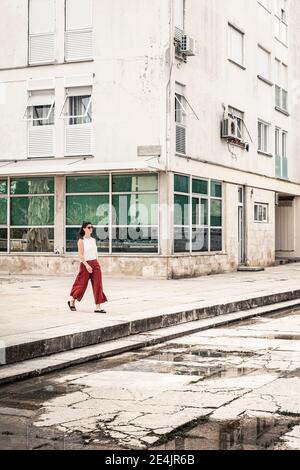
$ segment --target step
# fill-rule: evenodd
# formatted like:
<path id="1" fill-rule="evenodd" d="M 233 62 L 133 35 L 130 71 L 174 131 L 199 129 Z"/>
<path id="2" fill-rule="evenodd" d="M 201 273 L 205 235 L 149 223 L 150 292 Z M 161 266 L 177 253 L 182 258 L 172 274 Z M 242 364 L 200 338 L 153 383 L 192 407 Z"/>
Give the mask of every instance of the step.
<path id="1" fill-rule="evenodd" d="M 291 311 L 300 307 L 300 299 L 296 299 L 267 306 L 259 307 L 246 311 L 241 311 L 229 314 L 223 314 L 213 318 L 208 318 L 200 320 L 156 330 L 146 333 L 141 333 L 128 337 L 91 346 L 54 354 L 46 357 L 29 360 L 14 364 L 3 366 L 0 369 L 0 385 L 2 385 L 38 376 L 77 365 L 94 360 L 98 360 L 158 344 L 191 334 L 214 328 L 225 326 L 234 323 L 265 315 Z"/>
<path id="2" fill-rule="evenodd" d="M 94 321 L 94 329 L 89 322 L 59 327 L 33 332 L 29 334 L 22 334 L 0 338 L 3 344 L 1 356 L 5 356 L 3 362 L 7 365 L 53 354 L 106 342 L 179 324 L 187 323 L 207 318 L 216 317 L 223 314 L 229 314 L 272 304 L 300 299 L 300 289 L 295 291 L 279 292 L 267 295 L 248 298 L 242 296 L 237 300 L 221 304 L 208 304 L 204 306 L 175 312 L 166 310 L 158 314 L 135 314 L 130 321 L 121 321 L 117 322 L 111 317 L 104 317 Z"/>

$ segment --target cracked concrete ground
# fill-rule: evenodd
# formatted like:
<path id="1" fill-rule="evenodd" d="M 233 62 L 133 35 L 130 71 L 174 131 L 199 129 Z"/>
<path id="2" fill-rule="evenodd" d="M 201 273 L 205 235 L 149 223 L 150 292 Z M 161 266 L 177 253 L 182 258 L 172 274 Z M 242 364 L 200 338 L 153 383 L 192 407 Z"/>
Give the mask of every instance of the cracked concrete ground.
<path id="1" fill-rule="evenodd" d="M 229 327 L 201 332 L 136 352 L 75 367 L 68 370 L 0 388 L 0 448 L 56 448 L 61 445 L 65 448 L 88 448 L 141 449 L 145 448 L 172 449 L 256 448 L 267 447 L 279 450 L 300 449 L 300 312 L 260 318 Z"/>

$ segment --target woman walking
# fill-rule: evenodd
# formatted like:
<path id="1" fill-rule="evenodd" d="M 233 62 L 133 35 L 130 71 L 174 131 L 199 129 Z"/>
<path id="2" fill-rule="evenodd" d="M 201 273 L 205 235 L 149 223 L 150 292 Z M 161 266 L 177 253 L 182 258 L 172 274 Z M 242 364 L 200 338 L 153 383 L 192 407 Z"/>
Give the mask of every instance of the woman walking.
<path id="1" fill-rule="evenodd" d="M 78 244 L 78 252 L 81 263 L 80 264 L 80 269 L 71 291 L 71 298 L 68 304 L 71 311 L 76 311 L 75 301 L 81 301 L 85 293 L 90 278 L 91 280 L 96 307 L 94 313 L 106 313 L 106 311 L 100 308 L 102 303 L 107 302 L 107 298 L 103 291 L 101 267 L 98 258 L 97 247 L 96 240 L 92 237 L 93 225 L 89 222 L 83 222 L 79 235 Z"/>

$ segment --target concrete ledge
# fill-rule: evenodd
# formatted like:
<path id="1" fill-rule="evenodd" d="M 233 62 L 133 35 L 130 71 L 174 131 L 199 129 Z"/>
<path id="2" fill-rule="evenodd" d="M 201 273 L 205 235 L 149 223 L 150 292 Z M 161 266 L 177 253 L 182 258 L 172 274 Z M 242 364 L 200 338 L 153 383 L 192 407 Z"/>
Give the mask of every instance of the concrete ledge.
<path id="1" fill-rule="evenodd" d="M 271 313 L 276 313 L 292 311 L 300 307 L 300 300 L 294 300 L 264 307 L 260 307 L 247 311 L 224 315 L 209 319 L 205 319 L 161 329 L 148 333 L 144 333 L 113 341 L 82 348 L 78 350 L 74 350 L 55 354 L 47 357 L 39 358 L 21 362 L 17 364 L 7 365 L 0 368 L 0 385 L 6 384 L 35 377 L 52 372 L 88 362 L 94 360 L 98 360 L 146 347 L 152 346 L 184 336 L 213 328 L 225 326 L 259 316 L 269 315 Z"/>
<path id="2" fill-rule="evenodd" d="M 6 364 L 11 364 L 66 351 L 68 351 L 123 338 L 129 338 L 130 336 L 170 327 L 176 325 L 183 324 L 203 319 L 207 319 L 233 313 L 246 311 L 260 307 L 277 304 L 284 302 L 300 299 L 300 290 L 294 290 L 269 295 L 247 298 L 224 304 L 215 304 L 189 310 L 143 317 L 137 314 L 135 318 L 128 322 L 121 322 L 110 326 L 96 327 L 93 329 L 83 328 L 79 325 L 67 326 L 63 328 L 56 328 L 34 332 L 29 339 L 21 338 L 17 335 L 11 337 L 5 348 L 6 360 Z"/>

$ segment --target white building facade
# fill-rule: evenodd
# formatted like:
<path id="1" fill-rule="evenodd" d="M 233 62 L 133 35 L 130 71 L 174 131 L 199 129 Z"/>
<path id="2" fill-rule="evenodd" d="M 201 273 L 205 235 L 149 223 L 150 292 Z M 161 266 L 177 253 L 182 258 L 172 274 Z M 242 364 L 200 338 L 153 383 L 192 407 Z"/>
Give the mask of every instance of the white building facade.
<path id="1" fill-rule="evenodd" d="M 300 171 L 298 163 L 300 144 L 298 129 L 300 122 L 300 56 L 300 6 L 297 0 L 85 0 L 1 0 L 0 107 L 0 270 L 5 272 L 48 273 L 73 273 L 77 265 L 76 237 L 83 220 L 93 223 L 104 274 L 164 278 L 175 278 L 236 270 L 238 266 L 270 266 L 279 258 L 300 258 Z"/>

